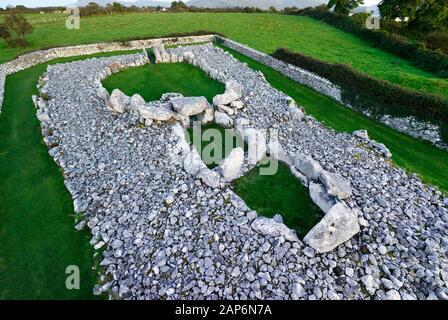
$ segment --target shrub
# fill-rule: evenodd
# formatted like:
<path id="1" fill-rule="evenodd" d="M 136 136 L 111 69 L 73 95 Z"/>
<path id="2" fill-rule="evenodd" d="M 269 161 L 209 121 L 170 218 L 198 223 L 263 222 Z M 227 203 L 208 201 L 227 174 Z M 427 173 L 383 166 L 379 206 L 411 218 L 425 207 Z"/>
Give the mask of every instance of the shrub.
<path id="1" fill-rule="evenodd" d="M 448 54 L 448 30 L 447 32 L 443 32 L 439 31 L 440 32 L 434 32 L 430 33 L 426 36 L 424 40 L 425 40 L 426 47 L 433 50 L 440 50 L 446 54 Z"/>
<path id="2" fill-rule="evenodd" d="M 346 32 L 351 33 L 361 38 L 374 46 L 382 49 L 409 61 L 423 69 L 443 77 L 448 77 L 448 56 L 442 53 L 427 49 L 423 44 L 411 42 L 405 38 L 396 34 L 390 33 L 384 30 L 370 30 L 366 28 L 347 16 L 330 12 L 321 6 L 314 9 L 310 8 L 297 11 L 296 14 L 309 16 L 332 25 Z"/>
<path id="3" fill-rule="evenodd" d="M 32 33 L 33 29 L 32 25 L 22 16 L 14 13 L 11 13 L 6 15 L 3 22 L 0 26 L 0 37 L 4 39 L 6 43 L 9 47 L 25 47 L 29 44 L 26 38 L 26 35 Z"/>
<path id="4" fill-rule="evenodd" d="M 448 144 L 448 124 L 446 123 L 442 123 L 440 126 L 440 135 L 443 142 Z"/>
<path id="5" fill-rule="evenodd" d="M 273 54 L 274 57 L 285 62 L 295 65 L 315 73 L 341 87 L 343 100 L 351 105 L 358 110 L 368 110 L 378 115 L 385 114 L 389 114 L 399 116 L 414 116 L 420 119 L 439 124 L 448 124 L 448 100 L 436 95 L 419 92 L 401 87 L 383 80 L 378 80 L 358 71 L 347 65 L 329 63 L 298 53 L 293 53 L 286 49 L 278 49 Z"/>

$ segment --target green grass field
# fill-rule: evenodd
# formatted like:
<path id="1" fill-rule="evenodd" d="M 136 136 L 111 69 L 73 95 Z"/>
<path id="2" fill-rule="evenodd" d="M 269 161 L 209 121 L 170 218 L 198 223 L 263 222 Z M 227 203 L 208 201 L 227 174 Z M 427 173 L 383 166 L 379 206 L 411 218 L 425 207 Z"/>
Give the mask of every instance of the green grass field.
<path id="1" fill-rule="evenodd" d="M 234 13 L 230 14 L 196 13 L 143 13 L 81 18 L 81 30 L 67 30 L 63 19 L 46 23 L 42 21 L 44 15 L 32 15 L 35 29 L 34 33 L 30 36 L 31 46 L 27 51 L 50 47 L 126 39 L 137 37 L 159 36 L 174 32 L 187 32 L 202 29 L 224 33 L 231 38 L 265 52 L 270 53 L 282 46 L 321 59 L 328 61 L 348 64 L 377 78 L 386 80 L 413 89 L 442 95 L 448 98 L 448 81 L 421 70 L 413 66 L 408 62 L 388 53 L 370 46 L 355 36 L 343 32 L 333 27 L 308 17 L 279 15 L 280 14 L 244 14 Z M 4 42 L 0 42 L 0 62 L 4 62 L 23 52 L 23 50 L 5 48 Z"/>
<path id="2" fill-rule="evenodd" d="M 285 164 L 280 163 L 277 172 L 273 175 L 259 175 L 259 166 L 253 169 L 233 183 L 233 188 L 236 194 L 240 196 L 252 210 L 256 210 L 258 214 L 268 217 L 272 217 L 277 214 L 281 214 L 286 225 L 296 230 L 301 239 L 321 220 L 323 213 L 314 203 L 309 196 L 308 189 L 304 187 Z"/>
<path id="3" fill-rule="evenodd" d="M 96 272 L 91 269 L 95 264 L 93 247 L 89 244 L 90 237 L 88 232 L 76 232 L 74 211 L 71 197 L 64 185 L 61 172 L 48 153 L 41 136 L 39 123 L 35 115 L 36 111 L 31 99 L 32 94 L 38 94 L 36 86 L 39 76 L 45 72 L 47 64 L 42 64 L 7 77 L 5 98 L 0 120 L 0 299 L 93 299 L 92 290 L 97 280 Z M 81 290 L 68 291 L 65 286 L 66 276 L 65 271 L 68 265 L 77 265 L 80 269 Z M 77 60 L 83 58 L 69 58 L 51 61 L 51 64 Z M 102 56 L 114 54 L 110 53 L 93 56 Z"/>
<path id="4" fill-rule="evenodd" d="M 206 76 L 205 72 L 191 65 L 182 63 L 175 63 L 171 64 L 156 64 L 146 65 L 139 67 L 126 69 L 107 78 L 103 82 L 104 87 L 111 93 L 113 89 L 117 88 L 123 91 L 126 95 L 131 96 L 137 93 L 141 95 L 147 102 L 160 99 L 161 95 L 168 92 L 176 92 L 181 93 L 186 96 L 204 96 L 211 102 L 214 96 L 219 93 L 223 93 L 225 89 L 224 85 Z"/>

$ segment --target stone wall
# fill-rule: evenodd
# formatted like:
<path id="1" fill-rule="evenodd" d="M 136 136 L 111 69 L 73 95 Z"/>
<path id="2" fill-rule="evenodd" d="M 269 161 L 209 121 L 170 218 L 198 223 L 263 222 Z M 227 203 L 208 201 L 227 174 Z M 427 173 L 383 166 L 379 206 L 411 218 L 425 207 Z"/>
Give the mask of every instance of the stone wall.
<path id="1" fill-rule="evenodd" d="M 62 47 L 54 48 L 32 52 L 22 55 L 15 59 L 0 65 L 0 112 L 2 107 L 4 92 L 5 80 L 7 75 L 24 70 L 33 66 L 59 58 L 88 55 L 98 53 L 119 51 L 142 50 L 149 48 L 158 43 L 163 43 L 167 45 L 183 44 L 213 41 L 214 35 L 206 35 L 204 36 L 176 37 L 153 39 L 139 40 L 124 42 L 99 43 L 93 44 Z"/>
<path id="2" fill-rule="evenodd" d="M 318 92 L 330 97 L 338 102 L 342 103 L 341 90 L 335 85 L 328 80 L 306 70 L 283 62 L 267 54 L 254 49 L 232 40 L 217 36 L 221 41 L 223 45 L 257 61 L 281 73 L 285 76 Z"/>
<path id="3" fill-rule="evenodd" d="M 229 39 L 218 36 L 215 37 L 220 40 L 223 45 L 274 69 L 289 78 L 333 99 L 344 106 L 382 123 L 392 128 L 397 131 L 418 139 L 422 139 L 430 142 L 442 149 L 448 150 L 448 145 L 443 142 L 440 136 L 439 126 L 431 123 L 416 119 L 415 117 L 397 118 L 387 114 L 379 116 L 376 116 L 367 112 L 361 112 L 342 99 L 342 94 L 340 88 L 328 80 L 306 70 L 290 64 L 281 61 L 269 55 Z M 387 121 L 382 120 L 387 118 Z"/>

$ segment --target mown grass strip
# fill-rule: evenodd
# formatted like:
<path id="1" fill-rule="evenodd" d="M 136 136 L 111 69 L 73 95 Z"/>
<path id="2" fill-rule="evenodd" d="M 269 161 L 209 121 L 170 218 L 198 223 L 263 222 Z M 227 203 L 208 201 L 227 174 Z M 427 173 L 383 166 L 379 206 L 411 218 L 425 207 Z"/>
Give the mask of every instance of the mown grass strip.
<path id="1" fill-rule="evenodd" d="M 0 120 L 0 299 L 93 299 L 92 290 L 97 280 L 97 273 L 91 268 L 98 262 L 93 257 L 94 251 L 89 242 L 89 231 L 78 232 L 74 229 L 75 217 L 71 197 L 64 184 L 60 170 L 49 155 L 43 141 L 31 96 L 38 93 L 36 86 L 39 76 L 45 72 L 47 65 L 94 57 L 117 55 L 117 52 L 54 60 L 8 76 L 6 82 L 6 93 Z M 65 272 L 68 265 L 77 265 L 80 270 L 80 290 L 67 290 L 65 284 L 67 275 Z"/>
<path id="2" fill-rule="evenodd" d="M 170 64 L 152 64 L 123 70 L 107 78 L 103 81 L 103 85 L 110 93 L 117 88 L 123 91 L 126 95 L 131 96 L 138 93 L 148 102 L 160 99 L 161 95 L 168 92 L 174 92 L 181 93 L 185 96 L 204 96 L 211 102 L 213 98 L 216 94 L 223 93 L 225 89 L 224 85 L 207 77 L 204 71 L 188 64 L 182 63 L 174 63 Z"/>

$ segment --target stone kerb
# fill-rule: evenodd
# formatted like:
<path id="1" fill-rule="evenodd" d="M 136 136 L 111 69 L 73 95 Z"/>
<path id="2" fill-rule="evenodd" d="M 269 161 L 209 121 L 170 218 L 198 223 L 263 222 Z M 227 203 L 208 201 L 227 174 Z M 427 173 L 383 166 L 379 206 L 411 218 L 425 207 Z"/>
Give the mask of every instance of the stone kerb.
<path id="1" fill-rule="evenodd" d="M 268 146 L 265 135 L 262 131 L 250 126 L 248 119 L 240 118 L 236 126 L 230 116 L 234 116 L 244 109 L 244 93 L 243 86 L 234 80 L 225 81 L 218 71 L 204 59 L 185 48 L 180 47 L 167 50 L 158 42 L 154 48 L 157 63 L 170 63 L 181 60 L 199 67 L 212 77 L 226 84 L 225 93 L 216 95 L 213 100 L 213 113 L 211 118 L 218 124 L 238 132 L 243 139 L 249 146 L 248 155 L 240 148 L 234 148 L 215 170 L 208 169 L 195 147 L 190 148 L 183 132 L 176 124 L 172 130 L 178 141 L 178 150 L 182 150 L 180 159 L 186 172 L 193 176 L 198 178 L 206 185 L 214 189 L 222 188 L 228 183 L 240 177 L 266 157 Z M 316 204 L 320 206 L 325 214 L 325 218 L 310 231 L 305 237 L 305 242 L 318 252 L 328 252 L 343 243 L 351 239 L 359 230 L 357 215 L 340 201 L 349 198 L 352 193 L 350 184 L 341 176 L 325 172 L 316 161 L 299 153 L 296 158 L 293 166 L 310 180 L 321 180 L 321 187 L 317 195 L 312 194 L 314 189 L 310 188 L 311 198 Z M 127 111 L 136 111 L 140 116 L 142 123 L 151 126 L 154 122 L 180 120 L 184 128 L 190 125 L 189 116 L 201 114 L 203 118 L 208 107 L 208 101 L 199 97 L 187 97 L 179 96 L 169 97 L 167 101 L 155 101 L 147 103 L 138 95 L 128 97 L 116 88 L 110 97 L 105 93 L 106 104 L 112 112 L 121 113 Z M 289 228 L 281 221 L 259 217 L 253 224 L 253 229 L 261 234 L 275 236 L 281 235 L 292 241 L 299 241 L 294 231 Z M 294 114 L 299 120 L 303 120 L 305 116 L 303 112 L 292 99 L 288 98 L 286 103 L 290 109 L 298 109 L 301 114 Z M 278 152 L 280 145 L 275 148 L 270 148 L 274 160 L 279 160 Z M 205 45 L 197 47 L 210 54 L 210 47 Z M 104 88 L 100 87 L 97 92 L 104 92 Z M 221 116 L 227 119 L 222 124 Z M 190 108 L 193 112 L 183 112 Z M 166 117 L 160 117 L 162 111 Z M 306 182 L 305 187 L 311 187 Z M 321 241 L 322 235 L 326 239 Z"/>
<path id="2" fill-rule="evenodd" d="M 333 84 L 328 80 L 306 70 L 283 62 L 267 54 L 254 49 L 232 40 L 218 36 L 215 38 L 220 39 L 223 45 L 232 49 L 268 66 L 281 73 L 287 77 L 293 80 L 309 87 L 342 103 L 341 91 L 337 86 Z"/>
<path id="3" fill-rule="evenodd" d="M 204 36 L 172 37 L 155 39 L 138 40 L 123 42 L 100 43 L 74 46 L 60 47 L 37 51 L 21 55 L 15 59 L 0 65 L 0 113 L 2 105 L 4 93 L 5 81 L 7 75 L 27 69 L 36 65 L 60 58 L 75 56 L 81 56 L 104 52 L 142 50 L 146 52 L 146 48 L 152 47 L 156 43 L 163 43 L 167 45 L 195 43 L 213 41 L 215 35 L 206 35 Z"/>

